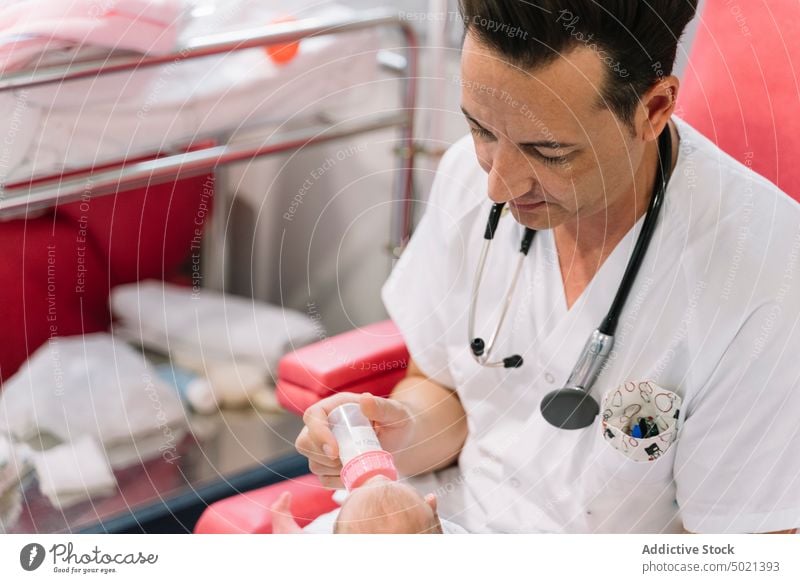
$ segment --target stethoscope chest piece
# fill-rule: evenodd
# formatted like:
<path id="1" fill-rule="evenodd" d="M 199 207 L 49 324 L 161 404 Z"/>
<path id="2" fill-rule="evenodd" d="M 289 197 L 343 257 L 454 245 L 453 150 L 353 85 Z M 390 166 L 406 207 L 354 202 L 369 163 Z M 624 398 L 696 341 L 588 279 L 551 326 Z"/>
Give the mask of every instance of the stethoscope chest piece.
<path id="1" fill-rule="evenodd" d="M 599 406 L 596 400 L 587 392 L 580 388 L 563 388 L 548 393 L 543 399 L 540 406 L 542 415 L 548 423 L 558 428 L 571 430 L 584 428 L 592 425 L 599 412 Z"/>

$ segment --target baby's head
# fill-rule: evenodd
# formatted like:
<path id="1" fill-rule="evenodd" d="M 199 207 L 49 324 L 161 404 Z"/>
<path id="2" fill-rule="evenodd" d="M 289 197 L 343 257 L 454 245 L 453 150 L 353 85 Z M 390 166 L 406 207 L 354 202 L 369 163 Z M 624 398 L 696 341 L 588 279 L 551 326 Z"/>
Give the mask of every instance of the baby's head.
<path id="1" fill-rule="evenodd" d="M 436 511 L 436 504 L 434 496 L 424 498 L 409 486 L 377 475 L 360 487 L 352 491 L 343 505 L 334 526 L 334 533 L 341 534 L 442 534 L 442 529 Z"/>

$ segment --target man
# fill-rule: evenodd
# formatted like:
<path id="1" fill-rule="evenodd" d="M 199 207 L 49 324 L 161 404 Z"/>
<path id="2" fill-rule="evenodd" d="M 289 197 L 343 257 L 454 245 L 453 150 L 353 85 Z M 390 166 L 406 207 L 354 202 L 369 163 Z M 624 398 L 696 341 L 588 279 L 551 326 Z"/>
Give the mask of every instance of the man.
<path id="1" fill-rule="evenodd" d="M 555 1 L 461 0 L 467 30 L 462 55 L 462 105 L 473 139 L 456 143 L 443 159 L 424 218 L 382 293 L 387 310 L 403 334 L 413 359 L 406 377 L 386 400 L 341 393 L 309 408 L 297 446 L 326 486 L 339 486 L 336 444 L 326 424 L 326 413 L 342 402 L 358 400 L 403 474 L 420 477 L 438 469 L 439 512 L 473 532 L 768 532 L 791 530 L 800 523 L 800 460 L 791 444 L 800 436 L 795 419 L 800 411 L 800 373 L 794 360 L 800 343 L 800 265 L 800 207 L 785 194 L 732 159 L 673 115 L 680 82 L 672 73 L 678 39 L 695 12 L 697 2 L 686 0 Z M 672 145 L 668 185 L 652 241 L 620 319 L 613 352 L 590 392 L 598 402 L 606 402 L 622 386 L 649 386 L 677 398 L 676 433 L 644 461 L 636 461 L 625 450 L 638 444 L 633 433 L 618 448 L 606 439 L 602 414 L 588 428 L 569 430 L 553 427 L 541 416 L 542 397 L 564 385 L 590 333 L 600 324 L 612 304 L 656 187 L 661 132 L 669 132 Z M 518 353 L 525 360 L 520 368 L 483 367 L 473 355 L 467 333 L 473 283 L 490 203 L 507 203 L 509 214 L 500 219 L 480 286 L 474 329 L 487 339 L 498 323 L 517 261 L 523 227 L 537 230 L 493 352 L 496 358 Z"/>

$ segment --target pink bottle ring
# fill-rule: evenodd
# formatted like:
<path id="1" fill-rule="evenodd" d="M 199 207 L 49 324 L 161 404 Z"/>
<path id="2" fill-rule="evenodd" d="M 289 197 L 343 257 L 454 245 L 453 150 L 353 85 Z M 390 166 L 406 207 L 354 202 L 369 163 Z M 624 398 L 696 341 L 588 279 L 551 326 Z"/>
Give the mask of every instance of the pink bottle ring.
<path id="1" fill-rule="evenodd" d="M 376 450 L 363 453 L 350 460 L 343 468 L 340 475 L 343 482 L 348 491 L 350 491 L 361 486 L 369 479 L 378 475 L 382 475 L 392 480 L 398 480 L 398 473 L 394 464 L 392 455 L 384 450 Z"/>

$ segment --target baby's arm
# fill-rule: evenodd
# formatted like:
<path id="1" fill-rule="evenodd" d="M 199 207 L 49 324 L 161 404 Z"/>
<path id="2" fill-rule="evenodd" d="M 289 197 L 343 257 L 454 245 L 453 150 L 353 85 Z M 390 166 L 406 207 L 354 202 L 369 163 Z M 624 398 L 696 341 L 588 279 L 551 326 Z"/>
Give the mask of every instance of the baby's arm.
<path id="1" fill-rule="evenodd" d="M 302 529 L 296 522 L 290 510 L 291 496 L 291 492 L 283 492 L 280 496 L 270 507 L 273 534 L 302 534 Z"/>

